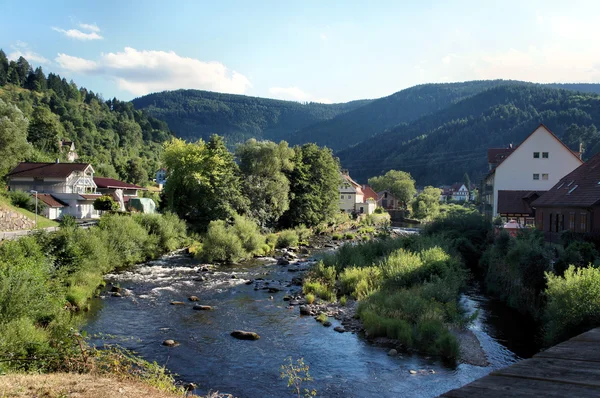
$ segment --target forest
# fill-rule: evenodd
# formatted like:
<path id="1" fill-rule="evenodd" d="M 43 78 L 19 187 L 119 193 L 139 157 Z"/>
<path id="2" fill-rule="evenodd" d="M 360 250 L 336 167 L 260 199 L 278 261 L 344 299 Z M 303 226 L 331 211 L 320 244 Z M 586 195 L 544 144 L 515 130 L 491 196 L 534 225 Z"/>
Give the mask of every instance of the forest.
<path id="1" fill-rule="evenodd" d="M 134 109 L 133 103 L 112 99 L 104 100 L 102 96 L 63 78 L 53 73 L 45 74 L 41 67 L 33 68 L 23 56 L 15 61 L 9 61 L 4 52 L 0 49 L 0 115 L 6 118 L 0 125 L 0 160 L 0 173 L 4 174 L 21 161 L 54 161 L 67 155 L 59 150 L 59 140 L 73 141 L 80 161 L 93 163 L 96 175 L 122 179 L 132 183 L 143 184 L 148 181 L 148 174 L 159 168 L 162 143 L 172 137 L 166 123 L 150 116 L 144 111 Z"/>

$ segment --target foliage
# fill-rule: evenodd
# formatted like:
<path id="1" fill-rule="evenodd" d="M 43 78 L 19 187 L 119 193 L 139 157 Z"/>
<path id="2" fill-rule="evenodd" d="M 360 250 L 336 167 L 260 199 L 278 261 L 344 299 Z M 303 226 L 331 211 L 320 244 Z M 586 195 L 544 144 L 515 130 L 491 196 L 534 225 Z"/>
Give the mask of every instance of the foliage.
<path id="1" fill-rule="evenodd" d="M 341 293 L 345 295 L 350 295 L 357 300 L 361 300 L 367 297 L 379 288 L 383 280 L 383 274 L 381 268 L 376 266 L 371 267 L 351 267 L 345 268 L 339 277 L 341 288 Z"/>
<path id="2" fill-rule="evenodd" d="M 28 121 L 19 108 L 13 104 L 7 103 L 0 98 L 0 175 L 4 176 L 7 173 L 21 160 L 27 158 L 31 149 L 27 141 L 27 137 Z"/>
<path id="3" fill-rule="evenodd" d="M 385 175 L 376 177 L 369 178 L 368 182 L 375 191 L 378 192 L 386 190 L 396 197 L 397 200 L 405 206 L 411 201 L 416 192 L 415 181 L 409 173 L 403 171 L 393 170 L 389 170 Z"/>
<path id="4" fill-rule="evenodd" d="M 295 230 L 291 229 L 286 229 L 288 230 L 283 230 L 278 233 L 277 238 L 277 242 L 276 247 L 278 248 L 297 247 L 300 240 L 298 234 Z"/>
<path id="5" fill-rule="evenodd" d="M 95 199 L 93 205 L 95 210 L 104 211 L 118 211 L 120 207 L 119 205 L 111 196 L 107 195 L 103 195 Z"/>
<path id="6" fill-rule="evenodd" d="M 313 380 L 309 373 L 309 366 L 305 364 L 303 358 L 297 359 L 295 364 L 292 357 L 288 357 L 285 362 L 280 368 L 280 378 L 287 380 L 287 385 L 298 398 L 307 398 L 316 396 L 317 392 L 316 390 L 310 390 L 306 388 L 302 388 L 303 383 L 312 381 Z"/>
<path id="7" fill-rule="evenodd" d="M 236 150 L 236 155 L 239 160 L 240 169 L 242 176 L 243 192 L 249 200 L 249 214 L 258 221 L 261 226 L 273 226 L 284 212 L 289 209 L 289 199 L 290 183 L 285 173 L 291 171 L 294 165 L 291 160 L 294 155 L 294 150 L 288 147 L 287 142 L 282 141 L 278 144 L 268 141 L 258 141 L 251 139 L 245 143 L 238 146 Z"/>
<path id="8" fill-rule="evenodd" d="M 547 303 L 544 316 L 545 324 L 545 339 L 547 344 L 554 344 L 584 332 L 592 328 L 600 326 L 600 269 L 591 267 L 581 268 L 570 266 L 564 273 L 562 277 L 547 273 L 547 288 L 545 292 Z"/>
<path id="9" fill-rule="evenodd" d="M 306 299 L 307 304 L 313 304 L 315 300 L 315 295 L 311 293 L 307 293 L 305 296 L 305 301 Z"/>
<path id="10" fill-rule="evenodd" d="M 243 216 L 236 215 L 233 220 L 233 223 L 229 225 L 223 220 L 211 221 L 205 234 L 203 240 L 203 247 L 200 256 L 206 261 L 211 262 L 216 261 L 231 262 L 235 262 L 252 257 L 252 256 L 262 254 L 265 243 L 265 238 L 260 233 L 258 226 L 254 222 Z"/>
<path id="11" fill-rule="evenodd" d="M 295 164 L 293 170 L 286 173 L 290 183 L 290 207 L 281 217 L 280 224 L 287 227 L 302 225 L 309 227 L 316 226 L 322 222 L 331 220 L 338 209 L 338 192 L 340 181 L 339 163 L 332 153 L 330 149 L 318 147 L 314 144 L 307 144 L 294 148 L 294 156 L 291 161 Z"/>
<path id="12" fill-rule="evenodd" d="M 438 188 L 428 186 L 424 188 L 423 192 L 418 195 L 412 203 L 412 214 L 415 218 L 423 220 L 430 220 L 434 218 L 438 215 L 440 206 L 440 198 L 442 190 Z"/>

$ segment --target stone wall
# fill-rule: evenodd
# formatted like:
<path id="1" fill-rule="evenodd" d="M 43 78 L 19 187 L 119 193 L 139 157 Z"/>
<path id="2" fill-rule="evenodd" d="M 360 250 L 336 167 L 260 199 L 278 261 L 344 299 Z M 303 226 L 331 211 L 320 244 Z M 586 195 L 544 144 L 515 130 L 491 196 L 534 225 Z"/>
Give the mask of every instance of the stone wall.
<path id="1" fill-rule="evenodd" d="M 0 231 L 14 231 L 34 229 L 35 225 L 35 221 L 30 219 L 23 215 L 8 208 L 0 206 Z"/>

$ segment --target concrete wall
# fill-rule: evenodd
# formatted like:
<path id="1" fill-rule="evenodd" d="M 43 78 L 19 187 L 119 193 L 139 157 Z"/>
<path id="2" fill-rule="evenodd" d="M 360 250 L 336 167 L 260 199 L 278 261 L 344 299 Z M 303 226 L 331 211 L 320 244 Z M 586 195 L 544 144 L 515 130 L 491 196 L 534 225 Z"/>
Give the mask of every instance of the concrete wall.
<path id="1" fill-rule="evenodd" d="M 544 127 L 540 126 L 533 134 L 517 147 L 515 151 L 503 162 L 496 168 L 494 180 L 494 191 L 493 216 L 497 215 L 497 199 L 499 190 L 521 190 L 542 191 L 549 190 L 563 177 L 583 163 L 575 156 L 557 139 L 548 132 Z M 549 158 L 542 158 L 542 152 L 548 152 Z M 539 174 L 539 180 L 533 180 L 533 173 Z M 539 152 L 539 158 L 533 158 L 534 152 Z M 548 179 L 544 180 L 541 175 L 548 174 Z"/>

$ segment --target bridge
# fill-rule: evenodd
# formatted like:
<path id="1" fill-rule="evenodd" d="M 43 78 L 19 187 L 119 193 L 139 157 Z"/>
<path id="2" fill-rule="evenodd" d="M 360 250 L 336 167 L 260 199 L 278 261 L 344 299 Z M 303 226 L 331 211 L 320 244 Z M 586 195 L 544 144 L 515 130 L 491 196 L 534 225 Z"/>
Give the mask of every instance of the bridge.
<path id="1" fill-rule="evenodd" d="M 445 393 L 441 397 L 463 398 L 482 397 L 489 398 L 528 397 L 600 397 L 600 327 L 589 331 L 539 353 L 533 357 L 519 362 L 506 368 L 492 372 L 488 375 L 462 387 Z"/>

